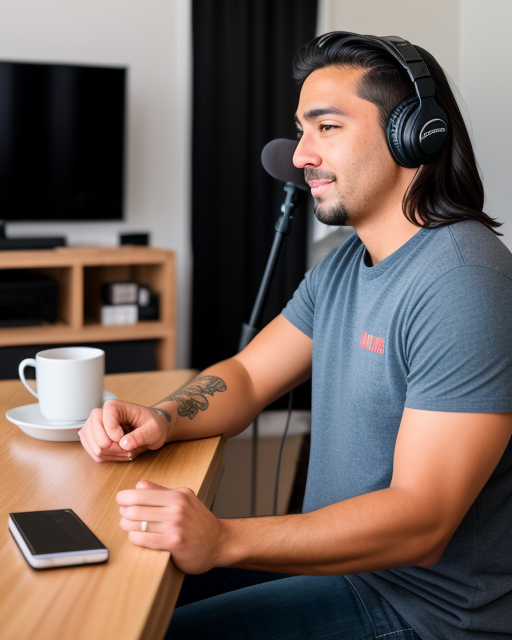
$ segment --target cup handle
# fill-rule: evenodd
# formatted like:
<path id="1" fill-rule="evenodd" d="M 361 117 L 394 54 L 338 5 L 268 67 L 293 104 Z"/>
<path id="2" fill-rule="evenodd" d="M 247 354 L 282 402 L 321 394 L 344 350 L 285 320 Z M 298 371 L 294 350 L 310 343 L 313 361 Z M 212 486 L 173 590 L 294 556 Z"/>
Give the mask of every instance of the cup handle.
<path id="1" fill-rule="evenodd" d="M 24 370 L 26 366 L 31 366 L 35 368 L 36 366 L 36 360 L 31 358 L 27 358 L 22 361 L 19 366 L 19 376 L 22 382 L 27 389 L 37 398 L 39 398 L 37 394 L 28 384 L 25 378 Z"/>

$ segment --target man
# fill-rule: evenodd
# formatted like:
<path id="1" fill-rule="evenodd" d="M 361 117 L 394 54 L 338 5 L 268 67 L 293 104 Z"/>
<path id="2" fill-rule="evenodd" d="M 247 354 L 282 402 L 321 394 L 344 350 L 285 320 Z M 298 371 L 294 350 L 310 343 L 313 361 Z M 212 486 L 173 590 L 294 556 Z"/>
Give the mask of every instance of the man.
<path id="1" fill-rule="evenodd" d="M 294 60 L 295 76 L 302 85 L 296 120 L 300 139 L 293 162 L 303 169 L 315 200 L 317 218 L 328 224 L 350 224 L 357 232 L 310 271 L 286 309 L 239 354 L 204 371 L 195 381 L 150 408 L 115 401 L 94 412 L 81 433 L 82 444 L 95 460 L 127 460 L 170 441 L 240 433 L 266 405 L 313 375 L 311 458 L 303 514 L 278 517 L 218 520 L 186 489 L 167 489 L 142 480 L 135 489 L 118 493 L 122 526 L 134 544 L 171 551 L 174 563 L 187 574 L 200 574 L 221 566 L 268 573 L 232 572 L 247 588 L 227 582 L 230 573 L 214 572 L 188 580 L 185 596 L 191 603 L 176 609 L 169 632 L 171 638 L 394 638 L 503 640 L 512 637 L 512 556 L 509 533 L 512 526 L 512 351 L 507 341 L 512 331 L 512 256 L 491 230 L 498 224 L 482 212 L 483 194 L 467 132 L 443 72 L 429 53 L 418 48 L 435 82 L 435 98 L 449 121 L 448 138 L 425 165 L 390 149 L 385 133 L 415 94 L 415 87 L 396 57 L 371 39 L 336 32 L 310 42 Z M 136 429 L 125 436 L 120 425 L 128 423 Z M 223 587 L 210 586 L 216 576 Z"/>

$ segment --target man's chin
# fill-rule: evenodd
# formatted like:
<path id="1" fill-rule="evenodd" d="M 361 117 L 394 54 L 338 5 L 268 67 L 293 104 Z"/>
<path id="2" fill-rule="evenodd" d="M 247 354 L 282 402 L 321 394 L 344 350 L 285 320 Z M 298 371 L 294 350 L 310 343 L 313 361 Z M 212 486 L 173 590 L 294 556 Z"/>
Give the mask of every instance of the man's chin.
<path id="1" fill-rule="evenodd" d="M 346 226 L 348 218 L 348 213 L 345 207 L 341 204 L 330 206 L 321 203 L 315 198 L 315 205 L 314 212 L 316 217 L 321 223 L 332 226 Z"/>

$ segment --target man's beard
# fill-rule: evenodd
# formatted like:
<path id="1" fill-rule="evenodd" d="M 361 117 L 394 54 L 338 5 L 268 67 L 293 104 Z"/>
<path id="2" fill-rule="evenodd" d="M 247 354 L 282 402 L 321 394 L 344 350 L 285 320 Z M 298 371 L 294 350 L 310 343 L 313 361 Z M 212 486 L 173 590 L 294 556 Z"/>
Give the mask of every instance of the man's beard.
<path id="1" fill-rule="evenodd" d="M 336 226 L 342 226 L 346 225 L 348 218 L 348 213 L 346 207 L 340 200 L 332 206 L 328 208 L 322 207 L 322 202 L 320 198 L 314 198 L 315 207 L 314 210 L 316 216 L 319 221 L 327 225 Z M 304 168 L 304 177 L 306 181 L 320 179 L 331 180 L 334 184 L 337 180 L 335 173 L 309 167 Z"/>
<path id="2" fill-rule="evenodd" d="M 322 207 L 320 200 L 314 197 L 315 205 L 314 212 L 318 220 L 326 225 L 335 226 L 344 226 L 347 224 L 348 216 L 348 212 L 345 206 L 341 201 L 328 208 Z"/>

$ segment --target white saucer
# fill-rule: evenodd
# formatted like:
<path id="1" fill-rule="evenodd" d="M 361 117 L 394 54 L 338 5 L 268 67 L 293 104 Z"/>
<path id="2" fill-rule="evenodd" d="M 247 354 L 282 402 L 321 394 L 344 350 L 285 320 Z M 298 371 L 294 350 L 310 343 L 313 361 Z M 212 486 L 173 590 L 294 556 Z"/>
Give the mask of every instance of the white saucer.
<path id="1" fill-rule="evenodd" d="M 60 422 L 50 421 L 43 417 L 40 411 L 39 403 L 35 403 L 11 409 L 6 412 L 7 419 L 18 426 L 26 434 L 36 439 L 50 441 L 55 441 L 66 442 L 79 440 L 78 432 L 85 424 L 86 420 L 78 422 Z M 107 391 L 103 391 L 103 402 L 117 398 L 117 396 Z"/>

